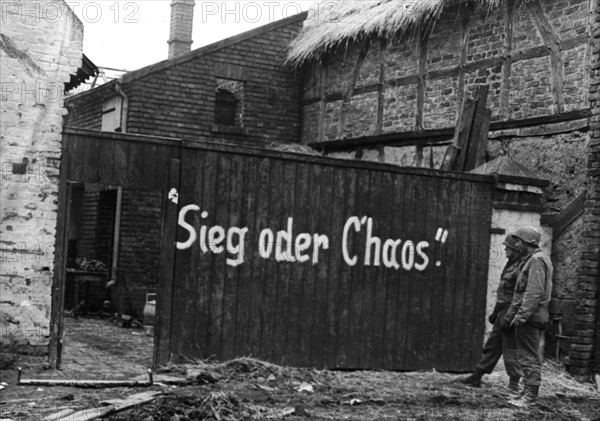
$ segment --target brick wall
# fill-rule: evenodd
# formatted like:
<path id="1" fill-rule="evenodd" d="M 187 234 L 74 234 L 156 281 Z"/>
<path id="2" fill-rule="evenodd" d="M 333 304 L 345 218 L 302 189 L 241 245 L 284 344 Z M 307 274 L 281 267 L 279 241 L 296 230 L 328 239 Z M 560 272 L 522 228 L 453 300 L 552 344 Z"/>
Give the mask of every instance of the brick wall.
<path id="1" fill-rule="evenodd" d="M 545 0 L 537 7 L 538 2 L 518 2 L 516 7 L 508 7 L 509 1 L 494 9 L 483 8 L 470 15 L 463 6 L 461 16 L 454 9 L 443 12 L 423 46 L 416 38 L 387 40 L 382 54 L 380 40 L 375 37 L 346 44 L 327 56 L 322 65 L 307 64 L 304 69 L 302 142 L 306 143 L 377 134 L 377 130 L 391 133 L 419 128 L 434 129 L 454 126 L 457 115 L 458 105 L 472 84 L 489 84 L 488 108 L 492 110 L 492 121 L 528 118 L 587 108 L 589 103 L 586 71 L 589 49 L 588 41 L 589 15 L 588 2 L 579 0 Z M 418 103 L 420 59 L 425 65 L 422 108 Z M 383 96 L 383 116 L 380 129 L 376 125 L 380 89 Z M 550 47 L 558 42 L 561 49 L 553 52 Z M 363 62 L 359 57 L 366 47 L 367 51 Z M 354 92 L 348 99 L 343 96 L 353 88 Z M 358 71 L 356 81 L 351 80 L 356 67 Z M 466 42 L 461 41 L 464 33 Z"/>
<path id="2" fill-rule="evenodd" d="M 58 172 L 60 162 L 62 119 L 66 111 L 63 105 L 64 84 L 82 63 L 83 25 L 63 1 L 43 0 L 35 4 L 28 2 L 2 2 L 0 53 L 1 82 L 3 87 L 0 103 L 0 154 L 2 161 L 2 187 L 0 191 L 0 248 L 2 252 L 0 266 L 0 334 L 3 342 L 14 340 L 32 345 L 46 345 L 50 318 L 52 275 L 57 214 Z M 60 6 L 60 18 L 43 14 L 44 10 L 56 12 L 56 7 L 45 8 L 47 2 Z"/>
<path id="3" fill-rule="evenodd" d="M 600 100 L 600 1 L 591 2 L 595 8 L 594 13 L 594 27 L 592 45 L 591 81 L 590 86 L 592 113 L 593 111 L 591 138 L 588 149 L 588 157 L 587 174 L 589 187 L 583 220 L 584 229 L 580 238 L 582 246 L 581 261 L 578 274 L 579 282 L 577 293 L 578 303 L 576 310 L 576 332 L 573 337 L 570 355 L 571 373 L 582 380 L 588 380 L 593 364 L 593 369 L 596 373 L 600 372 L 600 328 L 599 311 L 600 275 L 599 271 L 600 259 Z"/>
<path id="4" fill-rule="evenodd" d="M 158 191 L 151 191 L 123 189 L 119 252 L 117 291 L 113 296 L 114 304 L 119 305 L 122 312 L 138 317 L 142 317 L 146 293 L 157 292 L 160 251 L 162 192 Z"/>
<path id="5" fill-rule="evenodd" d="M 245 142 L 298 142 L 300 81 L 298 74 L 283 66 L 288 43 L 298 34 L 304 17 L 293 17 L 266 26 L 248 37 L 239 36 L 239 42 L 226 41 L 190 52 L 172 60 L 156 64 L 124 76 L 122 80 L 123 90 L 129 98 L 128 132 L 132 133 L 181 138 L 188 140 L 212 139 Z M 218 77 L 243 81 L 244 96 L 243 135 L 241 130 L 219 130 L 213 126 L 215 111 L 215 91 Z M 65 124 L 72 127 L 80 127 L 98 130 L 100 126 L 102 101 L 115 94 L 112 83 L 68 99 L 70 112 Z"/>
<path id="6" fill-rule="evenodd" d="M 590 107 L 589 68 L 592 49 L 587 35 L 593 31 L 589 2 L 577 0 L 545 0 L 540 2 L 518 2 L 514 10 L 507 1 L 500 8 L 478 11 L 468 19 L 457 19 L 455 10 L 447 10 L 436 23 L 424 46 L 416 38 L 388 40 L 382 53 L 380 39 L 354 41 L 323 58 L 322 64 L 309 63 L 304 66 L 302 142 L 308 143 L 386 134 L 398 133 L 419 129 L 454 128 L 459 104 L 474 84 L 488 84 L 490 89 L 487 106 L 492 112 L 492 121 L 518 120 L 582 110 Z M 564 231 L 552 246 L 555 267 L 553 311 L 562 316 L 562 335 L 572 336 L 572 345 L 563 346 L 564 361 L 577 367 L 590 364 L 592 330 L 597 304 L 588 300 L 597 296 L 597 263 L 597 236 L 590 242 L 599 218 L 593 207 L 597 202 L 597 179 L 591 174 L 598 169 L 595 135 L 577 121 L 565 124 L 492 132 L 488 144 L 488 160 L 507 153 L 539 177 L 550 181 L 543 200 L 546 212 L 561 212 L 584 190 L 592 195 L 587 212 Z M 415 146 L 380 146 L 373 149 L 348 150 L 331 155 L 352 159 L 372 160 L 406 166 L 429 166 L 431 161 L 437 169 L 447 146 L 426 147 L 418 154 Z M 419 61 L 424 61 L 425 66 L 422 107 L 419 106 Z M 344 93 L 353 91 L 353 95 L 344 98 Z M 561 45 L 558 50 L 552 51 L 553 45 Z M 598 95 L 593 85 L 591 95 Z M 382 61 L 383 75 L 378 65 Z M 352 76 L 356 70 L 356 84 Z M 377 126 L 378 112 L 381 120 Z"/>

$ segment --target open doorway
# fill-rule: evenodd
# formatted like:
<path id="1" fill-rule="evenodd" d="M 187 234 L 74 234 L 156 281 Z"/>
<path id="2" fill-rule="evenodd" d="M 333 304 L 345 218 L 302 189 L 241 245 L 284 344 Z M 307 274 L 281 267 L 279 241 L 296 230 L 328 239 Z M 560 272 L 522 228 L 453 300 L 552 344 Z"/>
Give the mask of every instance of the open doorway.
<path id="1" fill-rule="evenodd" d="M 111 185 L 80 183 L 70 183 L 66 227 L 66 261 L 64 297 L 62 347 L 60 359 L 60 368 L 77 377 L 77 371 L 83 377 L 120 378 L 145 373 L 145 369 L 152 366 L 154 336 L 153 331 L 158 270 L 152 266 L 158 262 L 160 239 L 160 195 Z"/>

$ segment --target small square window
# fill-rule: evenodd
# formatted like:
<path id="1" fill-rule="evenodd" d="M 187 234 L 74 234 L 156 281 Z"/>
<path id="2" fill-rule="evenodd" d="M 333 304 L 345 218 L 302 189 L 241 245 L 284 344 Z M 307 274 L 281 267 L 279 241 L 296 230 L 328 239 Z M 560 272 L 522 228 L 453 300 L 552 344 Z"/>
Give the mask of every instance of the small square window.
<path id="1" fill-rule="evenodd" d="M 215 96 L 215 123 L 221 125 L 234 126 L 243 127 L 244 97 L 244 84 L 242 81 L 222 78 L 217 78 L 217 82 Z"/>

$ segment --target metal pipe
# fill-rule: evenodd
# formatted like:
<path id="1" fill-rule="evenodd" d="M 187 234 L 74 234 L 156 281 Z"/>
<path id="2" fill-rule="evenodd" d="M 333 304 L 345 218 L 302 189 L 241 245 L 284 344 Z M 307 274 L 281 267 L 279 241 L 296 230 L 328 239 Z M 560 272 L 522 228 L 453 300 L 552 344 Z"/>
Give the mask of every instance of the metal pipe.
<path id="1" fill-rule="evenodd" d="M 120 120 L 121 124 L 121 133 L 127 133 L 128 108 L 128 97 L 122 89 L 121 85 L 119 81 L 115 85 L 115 89 L 118 94 L 123 98 L 123 103 L 122 103 Z"/>

